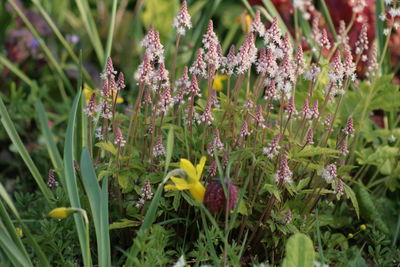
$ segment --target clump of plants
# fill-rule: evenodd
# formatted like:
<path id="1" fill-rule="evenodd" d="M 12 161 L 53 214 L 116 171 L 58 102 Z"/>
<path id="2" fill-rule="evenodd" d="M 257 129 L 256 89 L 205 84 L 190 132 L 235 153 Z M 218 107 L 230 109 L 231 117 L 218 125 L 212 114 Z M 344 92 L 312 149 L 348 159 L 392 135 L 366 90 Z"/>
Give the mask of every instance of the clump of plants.
<path id="1" fill-rule="evenodd" d="M 356 21 L 356 15 L 347 26 L 343 21 L 338 32 L 330 32 L 321 25 L 321 15 L 314 15 L 304 37 L 296 24 L 296 34 L 291 35 L 279 17 L 274 17 L 266 27 L 260 9 L 256 10 L 242 43 L 224 51 L 211 19 L 193 58 L 188 58 L 183 48 L 187 48 L 187 33 L 193 27 L 186 1 L 184 1 L 173 23 L 176 33 L 175 47 L 169 57 L 156 28 L 151 25 L 140 44 L 143 50 L 140 64 L 136 70 L 134 84 L 126 84 L 124 74 L 115 67 L 111 58 L 107 58 L 98 90 L 86 84 L 81 68 L 78 80 L 78 92 L 73 103 L 66 132 L 63 159 L 55 145 L 41 103 L 37 103 L 42 128 L 48 139 L 47 143 L 55 169 L 50 169 L 47 184 L 35 177 L 43 193 L 53 209 L 48 215 L 58 219 L 65 219 L 73 215 L 81 248 L 83 265 L 93 265 L 91 242 L 96 239 L 98 264 L 105 267 L 111 264 L 111 255 L 121 255 L 115 263 L 133 266 L 148 263 L 152 265 L 185 264 L 225 266 L 250 265 L 263 262 L 273 265 L 308 266 L 316 261 L 321 263 L 344 264 L 337 257 L 356 258 L 362 253 L 353 246 L 345 256 L 351 239 L 358 235 L 361 240 L 378 240 L 379 231 L 388 234 L 388 227 L 377 219 L 378 213 L 365 187 L 353 178 L 367 172 L 363 167 L 354 172 L 358 148 L 363 137 L 359 132 L 366 127 L 367 108 L 362 108 L 360 114 L 352 112 L 349 106 L 358 94 L 364 97 L 364 88 L 377 88 L 382 80 L 380 73 L 388 43 L 384 44 L 379 59 L 377 43 L 371 43 L 367 36 L 368 24 L 363 24 L 353 48 L 347 35 Z M 359 217 L 371 221 L 376 229 L 364 224 L 355 232 L 350 229 L 337 233 L 321 232 L 321 227 L 352 224 L 335 221 L 334 215 Z M 373 255 L 394 255 L 396 250 L 384 250 L 368 247 Z M 40 248 L 34 247 L 40 262 L 47 265 Z M 10 135 L 15 135 L 9 117 L 4 117 Z M 290 252 L 303 248 L 304 259 Z M 356 14 L 363 4 L 358 1 L 352 3 Z M 376 104 L 372 91 L 368 91 L 368 101 Z M 60 195 L 70 200 L 70 205 L 63 199 L 56 199 Z M 361 63 L 366 71 L 356 71 Z M 2 114 L 7 114 L 1 101 Z M 23 147 L 18 147 L 20 154 L 24 153 Z"/>

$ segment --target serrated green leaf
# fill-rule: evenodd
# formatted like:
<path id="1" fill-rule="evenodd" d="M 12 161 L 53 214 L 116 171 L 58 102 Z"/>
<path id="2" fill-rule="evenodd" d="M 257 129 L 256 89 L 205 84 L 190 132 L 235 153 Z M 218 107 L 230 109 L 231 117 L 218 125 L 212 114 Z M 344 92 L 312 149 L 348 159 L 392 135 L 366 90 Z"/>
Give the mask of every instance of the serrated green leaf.
<path id="1" fill-rule="evenodd" d="M 272 195 L 279 201 L 281 201 L 280 192 L 280 190 L 275 186 L 277 185 L 271 184 L 265 184 L 263 187 L 263 189 L 270 193 Z"/>
<path id="2" fill-rule="evenodd" d="M 306 186 L 307 186 L 311 178 L 312 177 L 307 177 L 307 178 L 300 180 L 298 184 L 297 185 L 296 189 L 297 191 L 301 190 Z"/>
<path id="3" fill-rule="evenodd" d="M 293 157 L 311 157 L 319 155 L 335 154 L 339 154 L 340 152 L 337 150 L 323 147 L 319 147 L 307 146 L 302 150 L 296 153 L 294 153 Z"/>
<path id="4" fill-rule="evenodd" d="M 107 142 L 100 142 L 96 144 L 96 146 L 111 153 L 111 154 L 116 155 L 117 153 L 117 151 L 113 144 L 109 141 Z"/>
<path id="5" fill-rule="evenodd" d="M 126 193 L 130 192 L 133 188 L 133 187 L 130 180 L 130 176 L 126 174 L 120 174 L 118 177 L 118 181 L 119 185 L 121 188 L 122 189 L 122 193 Z"/>
<path id="6" fill-rule="evenodd" d="M 354 192 L 349 186 L 344 183 L 344 191 L 347 197 L 349 197 L 356 212 L 358 219 L 359 217 L 359 207 L 358 202 L 356 196 Z"/>

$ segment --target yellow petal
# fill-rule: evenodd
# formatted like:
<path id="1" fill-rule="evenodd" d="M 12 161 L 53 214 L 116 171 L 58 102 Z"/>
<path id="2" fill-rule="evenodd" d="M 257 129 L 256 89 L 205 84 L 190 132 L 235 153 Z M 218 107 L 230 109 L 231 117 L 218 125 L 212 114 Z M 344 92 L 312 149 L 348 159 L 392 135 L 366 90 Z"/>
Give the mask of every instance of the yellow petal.
<path id="1" fill-rule="evenodd" d="M 176 189 L 181 191 L 184 190 L 190 189 L 192 186 L 191 184 L 187 182 L 187 180 L 179 178 L 171 177 L 170 179 L 172 180 L 175 185 Z"/>
<path id="2" fill-rule="evenodd" d="M 84 93 L 86 102 L 87 104 L 90 100 L 90 98 L 93 92 L 94 94 L 94 91 L 86 84 L 84 86 L 83 94 Z"/>
<path id="3" fill-rule="evenodd" d="M 202 172 L 206 161 L 206 157 L 202 156 L 204 157 L 201 157 L 199 164 L 197 164 L 196 169 L 196 178 L 195 176 L 196 181 L 199 181 L 201 177 Z"/>
<path id="4" fill-rule="evenodd" d="M 223 89 L 223 85 L 221 80 L 216 78 L 215 80 L 214 78 L 213 87 L 216 91 L 221 91 Z"/>
<path id="5" fill-rule="evenodd" d="M 124 101 L 124 99 L 123 98 L 118 96 L 116 103 L 119 104 L 119 103 L 123 103 Z"/>
<path id="6" fill-rule="evenodd" d="M 194 199 L 199 202 L 203 202 L 205 192 L 205 188 L 204 187 L 200 182 L 196 182 L 196 183 L 192 185 L 192 186 L 189 190 Z"/>
<path id="7" fill-rule="evenodd" d="M 167 191 L 174 190 L 178 190 L 176 186 L 173 184 L 168 184 L 164 186 L 164 190 Z"/>
<path id="8" fill-rule="evenodd" d="M 76 212 L 76 211 L 70 208 L 63 207 L 60 207 L 56 208 L 51 211 L 50 211 L 48 215 L 54 218 L 59 219 L 64 219 L 71 215 L 72 214 Z"/>
<path id="9" fill-rule="evenodd" d="M 189 160 L 185 159 L 181 159 L 180 162 L 180 168 L 184 170 L 190 178 L 195 179 L 196 179 L 196 170 L 192 163 Z"/>
<path id="10" fill-rule="evenodd" d="M 223 89 L 223 81 L 227 79 L 229 77 L 226 75 L 216 75 L 216 76 L 213 83 L 213 88 L 217 91 L 222 91 Z"/>

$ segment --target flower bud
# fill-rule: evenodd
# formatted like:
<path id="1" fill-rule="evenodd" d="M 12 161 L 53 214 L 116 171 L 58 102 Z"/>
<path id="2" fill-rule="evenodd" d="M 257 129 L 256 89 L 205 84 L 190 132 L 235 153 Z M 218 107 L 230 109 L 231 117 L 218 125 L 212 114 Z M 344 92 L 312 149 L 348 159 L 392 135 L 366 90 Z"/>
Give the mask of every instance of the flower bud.
<path id="1" fill-rule="evenodd" d="M 50 211 L 48 215 L 56 219 L 64 219 L 71 215 L 72 214 L 76 212 L 77 212 L 77 210 L 70 208 L 63 207 L 60 207 L 56 208 L 51 211 Z"/>
<path id="2" fill-rule="evenodd" d="M 205 205 L 207 206 L 211 213 L 216 213 L 220 211 L 225 211 L 226 205 L 226 200 L 224 190 L 220 179 L 215 179 L 210 182 L 207 187 L 205 192 L 204 201 Z M 229 197 L 228 210 L 233 210 L 237 202 L 238 196 L 238 189 L 236 185 L 232 183 L 229 179 L 225 179 L 225 183 L 227 186 Z"/>

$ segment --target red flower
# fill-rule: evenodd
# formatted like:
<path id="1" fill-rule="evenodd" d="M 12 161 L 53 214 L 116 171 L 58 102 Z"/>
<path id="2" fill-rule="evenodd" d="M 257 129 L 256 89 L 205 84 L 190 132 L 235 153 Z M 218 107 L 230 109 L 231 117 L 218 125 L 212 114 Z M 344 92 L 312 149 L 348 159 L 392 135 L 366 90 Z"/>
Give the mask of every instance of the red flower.
<path id="1" fill-rule="evenodd" d="M 204 201 L 205 205 L 207 206 L 211 213 L 216 213 L 220 211 L 225 211 L 226 205 L 226 200 L 224 190 L 220 179 L 215 179 L 210 182 L 207 187 L 205 192 Z M 236 204 L 238 197 L 238 190 L 237 186 L 230 181 L 231 180 L 226 179 L 225 182 L 227 186 L 229 197 L 228 210 L 233 210 Z"/>

